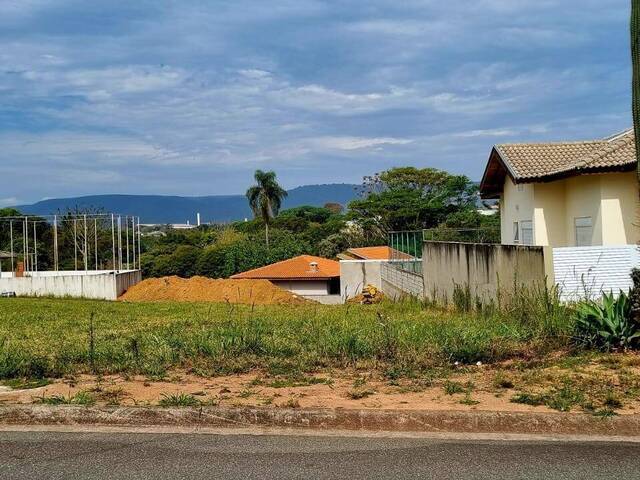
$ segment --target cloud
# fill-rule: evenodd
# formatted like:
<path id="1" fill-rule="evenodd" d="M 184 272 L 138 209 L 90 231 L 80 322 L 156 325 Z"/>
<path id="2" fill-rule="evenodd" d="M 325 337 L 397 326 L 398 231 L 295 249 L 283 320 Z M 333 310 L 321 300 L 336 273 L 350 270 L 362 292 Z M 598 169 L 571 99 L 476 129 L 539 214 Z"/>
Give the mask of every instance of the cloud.
<path id="1" fill-rule="evenodd" d="M 342 150 L 346 151 L 368 149 L 375 147 L 398 145 L 406 145 L 412 143 L 411 139 L 390 138 L 386 137 L 376 138 L 348 137 L 319 137 L 321 138 L 309 139 L 308 143 L 319 149 L 336 150 Z"/>
<path id="2" fill-rule="evenodd" d="M 285 185 L 354 181 L 369 173 L 402 164 L 445 168 L 478 179 L 493 142 L 597 138 L 629 126 L 627 13 L 618 0 L 470 0 L 447 2 L 432 0 L 372 0 L 363 5 L 335 0 L 239 0 L 232 2 L 80 2 L 73 0 L 6 0 L 0 20 L 0 175 L 5 179 L 2 196 L 24 200 L 82 193 L 130 192 L 192 194 L 236 193 L 245 189 L 255 168 L 275 169 Z M 35 178 L 26 184 L 12 179 Z"/>

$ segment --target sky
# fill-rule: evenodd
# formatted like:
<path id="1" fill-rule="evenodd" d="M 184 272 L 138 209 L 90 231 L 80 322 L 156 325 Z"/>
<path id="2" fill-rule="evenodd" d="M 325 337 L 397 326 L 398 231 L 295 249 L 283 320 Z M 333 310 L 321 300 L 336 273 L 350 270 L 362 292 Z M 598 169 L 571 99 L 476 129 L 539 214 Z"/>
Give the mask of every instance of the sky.
<path id="1" fill-rule="evenodd" d="M 0 206 L 28 203 L 46 198 L 108 193 L 194 195 L 236 194 L 245 192 L 256 169 L 274 170 L 285 187 L 324 183 L 359 183 L 363 176 L 396 166 L 434 167 L 480 179 L 493 143 L 588 139 L 604 137 L 630 127 L 629 0 L 200 0 L 0 0 Z"/>

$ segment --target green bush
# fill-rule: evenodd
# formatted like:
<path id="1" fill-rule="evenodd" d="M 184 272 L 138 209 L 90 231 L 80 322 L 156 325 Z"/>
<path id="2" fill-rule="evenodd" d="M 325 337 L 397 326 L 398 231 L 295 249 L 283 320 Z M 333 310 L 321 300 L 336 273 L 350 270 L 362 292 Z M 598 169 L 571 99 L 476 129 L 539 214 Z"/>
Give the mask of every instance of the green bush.
<path id="1" fill-rule="evenodd" d="M 601 302 L 591 301 L 585 301 L 579 304 L 576 310 L 576 322 L 577 336 L 580 342 L 589 346 L 600 348 L 605 350 L 628 349 L 637 347 L 640 341 L 640 331 L 639 326 L 631 317 L 631 303 L 628 295 L 621 291 L 617 298 L 612 294 L 604 294 Z"/>

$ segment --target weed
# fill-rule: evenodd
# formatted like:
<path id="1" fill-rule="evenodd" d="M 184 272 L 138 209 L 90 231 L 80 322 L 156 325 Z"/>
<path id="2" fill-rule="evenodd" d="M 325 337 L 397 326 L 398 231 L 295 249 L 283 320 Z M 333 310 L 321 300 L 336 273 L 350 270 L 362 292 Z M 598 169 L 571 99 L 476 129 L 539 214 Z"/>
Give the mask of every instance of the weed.
<path id="1" fill-rule="evenodd" d="M 42 395 L 34 398 L 34 402 L 47 405 L 77 405 L 90 406 L 95 404 L 95 399 L 89 392 L 80 391 L 74 395 L 70 395 L 66 397 L 62 395 L 56 395 L 48 396 L 43 393 Z"/>
<path id="2" fill-rule="evenodd" d="M 502 371 L 498 371 L 494 376 L 492 384 L 495 388 L 502 389 L 510 389 L 514 387 L 514 384 L 511 378 L 507 377 Z"/>
<path id="3" fill-rule="evenodd" d="M 363 399 L 375 394 L 376 393 L 372 390 L 366 389 L 355 389 L 348 392 L 347 393 L 348 398 L 352 400 L 358 400 Z"/>
<path id="4" fill-rule="evenodd" d="M 238 395 L 239 398 L 241 398 L 245 399 L 250 397 L 254 395 L 255 393 L 254 391 L 249 389 L 244 389 L 246 390 L 242 390 Z"/>
<path id="5" fill-rule="evenodd" d="M 535 394 L 522 392 L 512 396 L 511 401 L 513 403 L 524 404 L 532 406 L 540 406 L 546 404 L 546 396 L 539 394 Z"/>
<path id="6" fill-rule="evenodd" d="M 445 394 L 450 395 L 458 394 L 466 392 L 465 391 L 465 389 L 463 385 L 458 382 L 446 380 L 443 387 Z"/>
<path id="7" fill-rule="evenodd" d="M 462 404 L 471 406 L 479 404 L 480 402 L 475 400 L 471 398 L 471 394 L 470 392 L 466 392 L 464 398 L 459 402 Z"/>
<path id="8" fill-rule="evenodd" d="M 192 395 L 183 393 L 178 393 L 176 394 L 162 394 L 162 399 L 158 402 L 159 406 L 164 407 L 192 407 L 200 405 L 200 401 Z"/>
<path id="9" fill-rule="evenodd" d="M 613 410 L 622 408 L 623 404 L 621 400 L 616 396 L 614 392 L 608 391 L 610 392 L 607 392 L 606 396 L 603 402 L 603 405 L 608 408 Z"/>

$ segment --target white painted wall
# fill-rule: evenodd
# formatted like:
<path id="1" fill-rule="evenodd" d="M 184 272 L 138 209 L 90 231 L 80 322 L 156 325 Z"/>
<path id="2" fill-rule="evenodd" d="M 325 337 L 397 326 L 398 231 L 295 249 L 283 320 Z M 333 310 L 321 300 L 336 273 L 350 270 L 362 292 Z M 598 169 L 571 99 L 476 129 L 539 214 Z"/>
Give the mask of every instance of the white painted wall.
<path id="1" fill-rule="evenodd" d="M 0 278 L 0 292 L 15 292 L 17 296 L 30 296 L 65 297 L 110 300 L 115 300 L 131 286 L 141 281 L 142 276 L 140 271 L 136 271 L 99 273 L 91 272 L 87 275 L 85 271 L 68 274 L 71 272 L 31 272 L 30 276 L 10 278 Z"/>
<path id="2" fill-rule="evenodd" d="M 302 296 L 308 296 L 329 295 L 329 281 L 325 280 L 295 280 L 279 281 L 275 280 L 271 282 L 281 288 Z"/>
<path id="3" fill-rule="evenodd" d="M 640 267 L 640 253 L 636 245 L 624 245 L 622 246 L 567 247 L 553 248 L 553 264 L 555 280 L 561 290 L 561 298 L 565 301 L 576 301 L 587 298 L 599 298 L 604 293 L 617 293 L 621 290 L 627 291 L 633 286 L 630 275 L 633 268 Z"/>
<path id="4" fill-rule="evenodd" d="M 364 287 L 368 285 L 372 285 L 381 290 L 382 288 L 382 275 L 381 271 L 383 263 L 388 263 L 388 261 L 376 260 L 340 260 L 340 290 L 341 294 L 345 300 L 356 296 L 362 292 Z"/>

